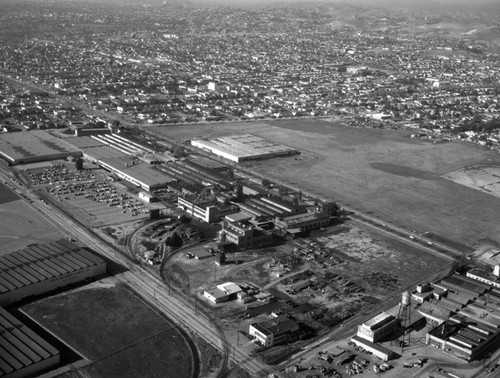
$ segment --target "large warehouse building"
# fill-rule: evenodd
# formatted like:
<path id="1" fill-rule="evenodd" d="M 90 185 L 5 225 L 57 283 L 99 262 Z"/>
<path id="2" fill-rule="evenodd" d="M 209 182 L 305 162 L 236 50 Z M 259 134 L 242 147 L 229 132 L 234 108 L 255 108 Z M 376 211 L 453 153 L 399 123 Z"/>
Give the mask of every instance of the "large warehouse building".
<path id="1" fill-rule="evenodd" d="M 191 141 L 191 145 L 209 152 L 213 154 L 238 163 L 241 162 L 251 160 L 266 159 L 279 156 L 284 156 L 298 154 L 298 152 L 292 148 L 248 134 L 239 135 L 223 137 L 211 139 L 196 139 Z"/>
<path id="2" fill-rule="evenodd" d="M 10 253 L 0 257 L 0 305 L 5 306 L 20 301 L 25 298 L 41 294 L 106 273 L 106 264 L 103 259 L 80 247 L 66 240 L 62 239 L 44 244 L 33 244 L 22 250 Z"/>
<path id="3" fill-rule="evenodd" d="M 165 188 L 167 184 L 173 181 L 172 177 L 155 168 L 150 164 L 137 157 L 144 156 L 151 153 L 151 150 L 141 147 L 134 143 L 116 135 L 108 135 L 104 136 L 100 136 L 73 138 L 68 138 L 65 142 L 83 150 L 83 158 L 96 164 L 111 172 L 117 176 L 147 191 L 151 191 L 161 188 Z"/>
<path id="4" fill-rule="evenodd" d="M 14 165 L 19 164 L 24 164 L 42 161 L 47 161 L 61 159 L 65 159 L 70 156 L 78 157 L 83 155 L 81 151 L 65 143 L 62 139 L 58 138 L 47 132 L 35 130 L 31 131 L 4 134 L 0 135 L 0 155 L 10 163 Z"/>
<path id="5" fill-rule="evenodd" d="M 60 352 L 55 348 L 10 314 L 5 310 L 0 307 L 0 377 L 9 378 L 18 378 L 32 376 L 41 371 L 56 366 L 60 361 Z"/>

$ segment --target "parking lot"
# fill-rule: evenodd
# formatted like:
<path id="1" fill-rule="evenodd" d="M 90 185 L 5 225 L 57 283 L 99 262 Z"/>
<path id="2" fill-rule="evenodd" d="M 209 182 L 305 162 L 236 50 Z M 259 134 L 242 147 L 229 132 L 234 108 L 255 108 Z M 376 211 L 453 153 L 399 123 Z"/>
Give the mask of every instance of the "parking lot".
<path id="1" fill-rule="evenodd" d="M 101 169 L 90 169 L 76 170 L 70 163 L 62 163 L 48 167 L 32 168 L 22 172 L 33 187 L 38 187 L 50 196 L 52 200 L 71 212 L 73 216 L 90 226 L 97 227 L 132 221 L 149 217 L 150 209 L 134 196 L 116 188 L 113 184 L 105 180 L 105 175 Z"/>
<path id="2" fill-rule="evenodd" d="M 58 185 L 51 188 L 47 188 L 47 192 L 66 207 L 87 224 L 94 226 L 108 225 L 135 220 L 149 216 L 149 209 L 141 202 L 128 194 L 120 192 L 109 184 L 101 181 L 87 181 Z"/>
<path id="3" fill-rule="evenodd" d="M 93 170 L 87 169 L 77 170 L 65 164 L 57 164 L 50 167 L 25 169 L 25 176 L 29 181 L 32 186 L 54 185 L 63 184 L 70 182 L 92 180 L 96 178 Z"/>

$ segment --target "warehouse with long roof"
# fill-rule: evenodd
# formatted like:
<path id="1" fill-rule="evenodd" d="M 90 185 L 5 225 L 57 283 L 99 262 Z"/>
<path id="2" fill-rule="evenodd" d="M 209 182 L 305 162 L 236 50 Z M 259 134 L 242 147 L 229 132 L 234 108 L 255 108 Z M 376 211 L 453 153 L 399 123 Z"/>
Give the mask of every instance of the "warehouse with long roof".
<path id="1" fill-rule="evenodd" d="M 106 273 L 106 262 L 101 258 L 75 244 L 64 239 L 43 244 L 32 244 L 22 250 L 10 253 L 0 257 L 0 305 L 5 306 L 22 300 L 28 297 L 41 294 Z"/>
<path id="2" fill-rule="evenodd" d="M 43 370 L 56 366 L 60 361 L 60 352 L 4 309 L 0 307 L 0 377 L 11 378 L 31 376 Z"/>
<path id="3" fill-rule="evenodd" d="M 298 154 L 298 151 L 290 147 L 266 140 L 256 136 L 248 134 L 237 135 L 208 139 L 196 139 L 191 141 L 191 145 L 209 152 L 213 154 L 238 163 L 244 161 L 262 159 L 266 159 L 279 156 L 284 156 Z"/>
<path id="4" fill-rule="evenodd" d="M 70 156 L 77 157 L 82 156 L 82 152 L 76 148 L 72 147 L 65 143 L 63 139 L 55 137 L 50 133 L 43 131 L 31 131 L 29 132 L 23 132 L 3 134 L 0 137 L 0 156 L 7 160 L 12 164 L 24 164 L 42 161 L 47 161 L 61 159 L 65 159 Z"/>

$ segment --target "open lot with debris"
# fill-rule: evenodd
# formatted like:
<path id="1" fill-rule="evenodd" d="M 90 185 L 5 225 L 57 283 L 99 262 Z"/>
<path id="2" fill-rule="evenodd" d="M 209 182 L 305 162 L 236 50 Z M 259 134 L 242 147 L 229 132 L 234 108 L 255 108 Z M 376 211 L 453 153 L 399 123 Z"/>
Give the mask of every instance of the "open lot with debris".
<path id="1" fill-rule="evenodd" d="M 429 275 L 435 274 L 449 263 L 442 258 L 426 253 L 411 245 L 393 240 L 382 233 L 350 222 L 319 231 L 304 239 L 298 239 L 291 243 L 262 249 L 227 254 L 227 264 L 215 265 L 218 257 L 205 252 L 210 250 L 211 244 L 190 247 L 172 257 L 163 269 L 169 282 L 200 298 L 200 303 L 215 313 L 219 319 L 225 319 L 227 328 L 235 327 L 241 319 L 252 318 L 275 311 L 288 314 L 317 332 L 321 333 L 355 315 L 381 305 L 387 296 L 404 290 Z M 239 285 L 247 295 L 246 300 L 237 300 L 215 305 L 202 297 L 203 291 L 211 289 L 224 282 L 233 282 Z M 199 258 L 187 258 L 188 253 Z"/>
<path id="2" fill-rule="evenodd" d="M 301 150 L 299 157 L 279 158 L 262 161 L 244 163 L 245 167 L 259 171 L 264 175 L 274 177 L 295 187 L 358 209 L 391 222 L 419 232 L 431 231 L 463 243 L 475 245 L 487 238 L 500 243 L 500 224 L 495 221 L 500 210 L 500 200 L 486 193 L 440 178 L 440 174 L 472 165 L 500 165 L 500 154 L 472 144 L 455 142 L 440 144 L 433 144 L 410 137 L 411 131 L 399 131 L 383 129 L 362 129 L 345 126 L 337 122 L 301 119 L 278 121 L 217 124 L 173 126 L 149 129 L 159 134 L 180 140 L 208 134 L 212 137 L 224 135 L 250 133 Z"/>
<path id="3" fill-rule="evenodd" d="M 105 377 L 117 376 L 156 377 L 161 376 L 190 377 L 198 375 L 198 355 L 194 346 L 176 326 L 153 310 L 125 286 L 110 277 L 82 287 L 34 302 L 23 307 L 22 310 L 89 360 L 90 364 L 76 371 L 71 371 L 62 375 L 64 377 L 100 376 Z"/>

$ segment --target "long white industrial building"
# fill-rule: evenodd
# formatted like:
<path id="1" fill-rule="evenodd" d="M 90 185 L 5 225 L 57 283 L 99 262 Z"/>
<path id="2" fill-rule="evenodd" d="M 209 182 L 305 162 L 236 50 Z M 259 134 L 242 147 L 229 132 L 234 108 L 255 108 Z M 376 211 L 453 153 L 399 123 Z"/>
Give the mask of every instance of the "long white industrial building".
<path id="1" fill-rule="evenodd" d="M 262 159 L 266 159 L 279 156 L 293 155 L 299 153 L 295 149 L 248 134 L 208 139 L 196 139 L 191 141 L 191 145 L 209 152 L 213 154 L 238 163 L 244 161 Z"/>

